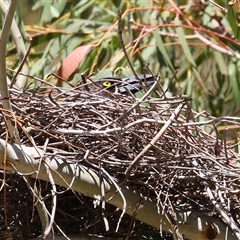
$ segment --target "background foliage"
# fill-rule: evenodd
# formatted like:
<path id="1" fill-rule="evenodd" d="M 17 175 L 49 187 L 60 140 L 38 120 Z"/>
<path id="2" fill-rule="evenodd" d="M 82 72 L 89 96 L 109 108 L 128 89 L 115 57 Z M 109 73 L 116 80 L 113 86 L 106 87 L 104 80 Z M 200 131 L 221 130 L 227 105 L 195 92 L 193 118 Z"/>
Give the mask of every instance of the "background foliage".
<path id="1" fill-rule="evenodd" d="M 239 115 L 240 104 L 239 85 L 239 53 L 240 45 L 238 40 L 239 36 L 237 27 L 238 1 L 228 6 L 226 1 L 218 1 L 219 7 L 209 1 L 116 1 L 101 1 L 91 0 L 89 1 L 34 1 L 20 1 L 18 20 L 21 25 L 26 41 L 31 36 L 32 44 L 29 59 L 31 68 L 29 75 L 45 79 L 51 73 L 57 73 L 74 84 L 80 79 L 79 73 L 97 74 L 96 78 L 115 75 L 122 76 L 127 76 L 132 74 L 121 47 L 117 24 L 118 18 L 118 11 L 122 9 L 122 18 L 121 27 L 124 44 L 134 69 L 138 73 L 142 73 L 147 66 L 153 73 L 161 74 L 163 87 L 170 84 L 171 94 L 178 94 L 180 90 L 193 98 L 192 107 L 197 111 L 206 110 L 215 116 L 228 115 Z M 8 59 L 13 69 L 17 64 L 16 51 L 12 45 L 8 53 Z M 176 78 L 172 80 L 172 76 L 177 69 L 178 71 Z M 57 71 L 62 63 L 61 72 Z M 69 58 L 62 62 L 70 53 Z"/>

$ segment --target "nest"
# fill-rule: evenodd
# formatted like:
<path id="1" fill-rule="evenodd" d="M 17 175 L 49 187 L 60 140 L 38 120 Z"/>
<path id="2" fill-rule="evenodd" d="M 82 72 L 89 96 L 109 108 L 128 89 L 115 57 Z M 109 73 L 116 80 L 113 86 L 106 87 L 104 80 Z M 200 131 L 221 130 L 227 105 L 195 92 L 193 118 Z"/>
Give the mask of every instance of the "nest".
<path id="1" fill-rule="evenodd" d="M 239 160 L 239 155 L 232 150 L 232 146 L 226 145 L 226 140 L 220 136 L 216 125 L 221 121 L 204 113 L 199 114 L 193 111 L 190 106 L 191 99 L 185 96 L 167 97 L 165 92 L 156 98 L 147 93 L 140 99 L 130 96 L 108 93 L 103 95 L 98 92 L 91 93 L 81 86 L 70 89 L 55 88 L 45 93 L 42 88 L 37 91 L 21 91 L 10 89 L 11 100 L 15 117 L 15 122 L 19 132 L 21 141 L 25 145 L 32 146 L 32 140 L 40 148 L 44 147 L 49 155 L 56 154 L 75 162 L 91 167 L 91 163 L 101 166 L 119 183 L 123 182 L 140 192 L 144 196 L 156 200 L 163 207 L 167 213 L 175 209 L 181 209 L 185 211 L 194 209 L 205 212 L 211 212 L 221 217 L 207 189 L 215 196 L 221 194 L 221 204 L 227 206 L 237 225 L 239 225 L 239 198 L 238 191 L 239 181 L 236 164 Z M 102 219 L 101 208 L 94 208 L 93 200 L 78 193 L 68 191 L 58 197 L 58 208 L 55 220 L 66 233 L 74 233 L 99 234 L 111 236 L 125 236 L 131 232 L 133 236 L 154 235 L 159 231 L 136 220 L 135 227 L 138 231 L 134 233 L 131 217 L 124 216 L 118 233 L 114 232 L 120 213 L 115 207 L 109 205 L 106 210 L 108 218 L 111 219 L 110 231 L 106 233 Z M 33 208 L 32 198 L 24 184 L 21 176 L 16 177 L 8 172 L 7 177 L 8 220 L 14 222 L 11 234 L 16 239 L 25 236 L 31 237 L 36 236 L 40 233 L 38 217 Z M 48 194 L 50 190 L 48 183 L 41 181 L 36 181 L 44 196 Z M 0 132 L 1 138 L 5 139 L 6 135 L 3 110 L 1 117 L 2 127 Z M 1 192 L 1 206 L 4 207 L 4 198 Z M 206 121 L 197 122 L 200 118 Z"/>

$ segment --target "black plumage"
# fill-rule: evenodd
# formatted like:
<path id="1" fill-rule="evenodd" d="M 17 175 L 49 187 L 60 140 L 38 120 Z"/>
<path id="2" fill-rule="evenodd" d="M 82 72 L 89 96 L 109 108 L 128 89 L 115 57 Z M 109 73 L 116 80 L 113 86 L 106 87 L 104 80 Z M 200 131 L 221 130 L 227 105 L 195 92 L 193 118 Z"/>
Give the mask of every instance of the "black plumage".
<path id="1" fill-rule="evenodd" d="M 151 74 L 141 74 L 143 75 L 138 75 L 138 79 L 134 76 L 124 78 L 110 77 L 105 77 L 98 80 L 93 83 L 95 84 L 101 88 L 111 92 L 118 93 L 125 95 L 129 95 L 130 91 L 133 94 L 143 89 L 143 85 L 145 86 L 149 86 L 153 84 L 156 77 Z"/>

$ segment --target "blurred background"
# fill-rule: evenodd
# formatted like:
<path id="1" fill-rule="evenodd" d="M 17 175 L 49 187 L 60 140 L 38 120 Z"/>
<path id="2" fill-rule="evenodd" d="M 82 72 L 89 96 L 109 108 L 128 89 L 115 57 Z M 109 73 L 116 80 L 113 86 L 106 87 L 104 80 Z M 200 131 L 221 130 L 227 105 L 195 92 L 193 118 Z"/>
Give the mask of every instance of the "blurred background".
<path id="1" fill-rule="evenodd" d="M 192 98 L 191 107 L 198 112 L 206 111 L 215 117 L 227 115 L 240 117 L 240 83 L 239 79 L 240 71 L 240 49 L 238 24 L 239 20 L 239 1 L 200 1 L 174 1 L 128 0 L 124 1 L 114 0 L 51 1 L 29 0 L 20 2 L 16 17 L 17 22 L 26 44 L 32 38 L 30 52 L 28 57 L 30 66 L 29 75 L 47 80 L 56 85 L 69 87 L 64 81 L 65 80 L 74 85 L 80 81 L 82 73 L 95 75 L 94 80 L 103 77 L 116 76 L 123 77 L 133 75 L 121 46 L 120 33 L 122 34 L 122 40 L 132 65 L 137 73 L 150 72 L 161 75 L 161 83 L 164 89 L 168 89 L 168 96 L 176 95 L 182 93 Z M 10 69 L 17 69 L 19 61 L 15 44 L 9 42 L 7 64 Z M 63 80 L 47 76 L 53 73 L 60 76 Z M 122 14 L 120 27 L 118 26 L 119 10 L 121 10 Z M 227 126 L 237 134 L 238 126 Z M 28 77 L 29 82 L 33 81 L 36 85 L 41 84 Z M 9 71 L 9 75 L 13 74 Z"/>

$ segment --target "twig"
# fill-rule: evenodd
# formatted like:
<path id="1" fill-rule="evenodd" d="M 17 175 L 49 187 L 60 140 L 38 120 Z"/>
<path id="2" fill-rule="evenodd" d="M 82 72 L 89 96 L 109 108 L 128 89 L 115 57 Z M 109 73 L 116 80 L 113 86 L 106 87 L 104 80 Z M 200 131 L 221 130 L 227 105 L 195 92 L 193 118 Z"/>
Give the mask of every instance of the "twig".
<path id="1" fill-rule="evenodd" d="M 121 189 L 116 182 L 112 176 L 102 167 L 98 166 L 95 164 L 91 162 L 88 159 L 87 160 L 89 151 L 87 150 L 85 154 L 84 161 L 89 164 L 89 165 L 95 169 L 99 170 L 99 171 L 103 172 L 103 173 L 113 184 L 116 188 L 116 193 L 119 193 L 122 199 L 123 203 L 121 217 L 120 215 L 119 220 L 116 228 L 116 232 L 118 231 L 120 224 L 121 220 L 123 216 L 126 212 L 126 200 L 121 190 Z M 105 202 L 105 199 L 104 200 Z"/>
<path id="2" fill-rule="evenodd" d="M 224 210 L 220 204 L 218 204 L 213 195 L 211 190 L 206 182 L 205 181 L 206 191 L 207 193 L 209 198 L 214 206 L 215 206 L 217 210 L 218 210 L 222 217 L 226 221 L 228 225 L 232 230 L 234 232 L 238 239 L 240 239 L 240 230 L 232 219 L 228 217 L 227 213 Z"/>
<path id="3" fill-rule="evenodd" d="M 226 15 L 228 13 L 227 9 L 218 4 L 212 0 L 208 0 L 208 1 L 219 8 L 223 11 L 224 11 Z"/>
<path id="4" fill-rule="evenodd" d="M 15 83 L 20 72 L 24 67 L 25 65 L 24 73 L 27 74 L 28 74 L 28 61 L 27 59 L 29 55 L 31 48 L 32 43 L 32 39 L 30 37 L 29 41 L 29 45 L 22 60 L 21 61 L 21 62 L 14 76 L 13 77 L 9 86 L 9 88 L 12 88 Z M 17 86 L 21 88 L 25 86 L 27 79 L 27 77 L 23 75 L 19 75 L 22 77 L 19 80 L 18 78 Z M 26 68 L 27 65 L 27 70 Z"/>
<path id="5" fill-rule="evenodd" d="M 158 133 L 144 149 L 138 154 L 129 166 L 125 172 L 126 177 L 125 180 L 129 177 L 134 167 L 137 165 L 141 158 L 159 139 L 167 129 L 174 120 L 177 119 L 178 116 L 182 109 L 185 104 L 185 102 L 184 102 L 180 104 L 179 105 L 176 109 L 172 114 L 170 118 L 169 119 Z"/>
<path id="6" fill-rule="evenodd" d="M 50 232 L 53 226 L 54 221 L 56 212 L 57 204 L 57 192 L 56 187 L 53 176 L 52 175 L 51 171 L 48 165 L 46 164 L 43 165 L 45 166 L 47 173 L 48 177 L 52 187 L 51 194 L 52 192 L 52 210 L 50 216 L 50 222 L 48 222 L 48 226 L 47 224 L 44 232 L 43 235 L 43 239 L 46 239 Z"/>
<path id="7" fill-rule="evenodd" d="M 138 76 L 130 60 L 125 47 L 123 40 L 122 34 L 121 19 L 122 15 L 121 10 L 119 10 L 118 15 L 118 33 L 122 49 L 124 53 L 124 57 L 125 56 L 129 66 L 135 77 L 135 78 L 139 80 Z"/>

